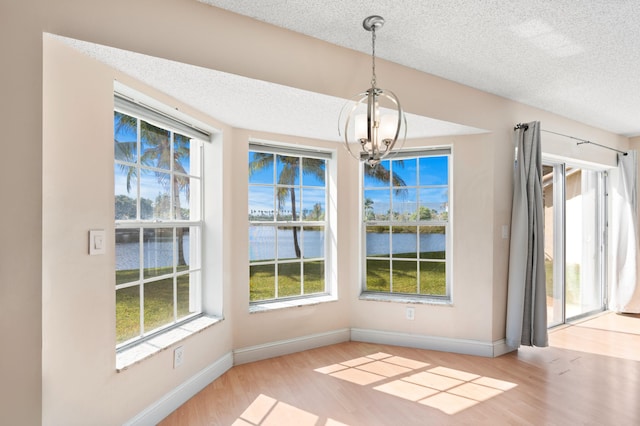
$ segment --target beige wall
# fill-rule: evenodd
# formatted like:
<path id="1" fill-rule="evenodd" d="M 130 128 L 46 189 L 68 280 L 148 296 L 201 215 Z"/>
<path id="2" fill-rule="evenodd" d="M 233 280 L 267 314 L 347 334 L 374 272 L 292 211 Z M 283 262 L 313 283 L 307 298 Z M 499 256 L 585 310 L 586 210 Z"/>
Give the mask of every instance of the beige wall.
<path id="1" fill-rule="evenodd" d="M 448 145 L 452 147 L 453 164 L 452 169 L 452 224 L 453 240 L 452 305 L 412 305 L 415 309 L 415 321 L 405 320 L 405 305 L 400 303 L 378 302 L 367 300 L 358 300 L 359 290 L 357 283 L 353 286 L 351 296 L 353 301 L 351 327 L 484 342 L 493 342 L 492 336 L 493 252 L 486 247 L 493 239 L 493 192 L 492 179 L 494 167 L 492 147 L 494 135 L 481 135 L 438 138 L 422 141 L 413 141 L 410 145 L 429 146 Z M 358 242 L 358 227 L 354 225 L 353 240 Z M 356 258 L 353 266 L 358 267 Z M 357 213 L 357 205 L 352 209 Z M 357 215 L 353 219 L 357 225 Z M 357 184 L 352 190 L 357 191 Z"/>
<path id="2" fill-rule="evenodd" d="M 232 251 L 234 255 L 229 270 L 236 284 L 233 288 L 230 315 L 234 320 L 234 349 L 240 349 L 272 342 L 348 328 L 349 324 L 349 298 L 341 297 L 338 301 L 267 312 L 249 313 L 249 270 L 248 245 L 249 241 L 246 215 L 236 215 L 237 224 L 232 225 L 234 235 Z M 338 168 L 335 181 L 328 182 L 330 186 L 339 183 L 340 189 L 334 194 L 337 198 L 335 206 L 340 216 L 344 210 L 352 209 L 351 200 L 354 195 L 343 182 L 349 182 L 349 164 L 353 165 L 346 151 L 334 143 L 246 130 L 235 130 L 232 143 L 228 145 L 233 152 L 233 169 L 237 171 L 233 178 L 235 212 L 248 212 L 248 174 L 243 171 L 247 168 L 248 150 L 248 141 L 255 140 L 275 142 L 284 144 L 314 146 L 336 151 L 338 162 Z M 337 287 L 338 295 L 346 295 L 352 281 L 348 277 L 350 265 L 343 259 L 338 259 L 336 267 Z M 351 238 L 340 238 L 336 239 L 339 253 L 349 252 L 347 246 Z M 347 222 L 339 219 L 337 234 L 342 235 L 351 233 Z"/>
<path id="3" fill-rule="evenodd" d="M 171 369 L 171 351 L 164 351 L 122 373 L 114 372 L 114 330 L 113 253 L 95 257 L 86 256 L 87 229 L 102 228 L 113 233 L 111 193 L 112 181 L 111 102 L 114 76 L 162 100 L 168 99 L 63 46 L 42 39 L 44 31 L 341 97 L 358 92 L 369 71 L 369 57 L 211 8 L 192 0 L 138 1 L 35 0 L 25 1 L 0 0 L 0 35 L 3 59 L 2 75 L 3 165 L 0 169 L 2 241 L 0 256 L 0 332 L 4 341 L 0 387 L 0 424 L 86 424 L 88 419 L 114 425 L 123 422 L 209 364 L 234 349 L 348 327 L 355 327 L 490 342 L 504 338 L 508 240 L 501 239 L 501 227 L 510 222 L 512 127 L 515 122 L 541 120 L 544 128 L 591 139 L 614 147 L 627 148 L 628 140 L 566 119 L 380 60 L 378 73 L 392 86 L 409 112 L 492 130 L 491 134 L 424 141 L 420 144 L 452 144 L 454 155 L 454 306 L 417 306 L 415 322 L 404 321 L 402 304 L 358 301 L 357 218 L 357 168 L 339 148 L 338 282 L 340 301 L 327 304 L 253 315 L 247 313 L 246 222 L 237 212 L 246 210 L 246 176 L 235 172 L 246 167 L 246 141 L 251 132 L 230 128 L 203 117 L 224 130 L 223 225 L 239 235 L 224 240 L 222 251 L 225 321 L 185 341 L 187 363 L 179 370 Z M 591 146 L 580 150 L 565 141 L 543 138 L 543 149 L 558 155 L 571 155 L 589 161 L 603 156 Z M 262 138 L 292 142 L 285 136 L 258 134 Z M 328 145 L 320 141 L 295 142 Z M 166 31 L 168 25 L 181 31 Z"/>
<path id="4" fill-rule="evenodd" d="M 42 403 L 44 424 L 86 424 L 88 419 L 102 419 L 105 424 L 123 423 L 167 392 L 232 350 L 231 321 L 223 321 L 193 336 L 183 344 L 186 362 L 180 369 L 173 370 L 173 354 L 171 350 L 163 351 L 119 373 L 115 369 L 115 286 L 114 275 L 115 253 L 112 245 L 103 256 L 89 256 L 87 252 L 88 229 L 106 229 L 109 241 L 114 241 L 113 200 L 107 195 L 113 192 L 113 100 L 114 80 L 151 95 L 171 106 L 180 104 L 141 85 L 49 37 L 44 38 L 43 124 L 42 317 Z M 232 131 L 182 105 L 181 110 L 227 133 Z M 231 221 L 233 203 L 223 201 L 222 220 Z M 229 279 L 215 285 L 223 285 L 224 294 L 230 294 Z M 216 148 L 207 143 L 204 156 L 212 160 L 211 151 Z M 220 260 L 221 265 L 230 257 L 231 250 L 225 249 Z M 219 181 L 232 182 L 231 169 Z M 215 281 L 206 271 L 203 280 Z M 230 234 L 224 235 L 223 241 L 230 240 Z M 227 188 L 226 194 L 233 194 L 232 188 Z M 205 183 L 216 183 L 212 178 Z M 217 257 L 211 255 L 205 262 Z M 211 172 L 205 178 L 214 177 Z"/>

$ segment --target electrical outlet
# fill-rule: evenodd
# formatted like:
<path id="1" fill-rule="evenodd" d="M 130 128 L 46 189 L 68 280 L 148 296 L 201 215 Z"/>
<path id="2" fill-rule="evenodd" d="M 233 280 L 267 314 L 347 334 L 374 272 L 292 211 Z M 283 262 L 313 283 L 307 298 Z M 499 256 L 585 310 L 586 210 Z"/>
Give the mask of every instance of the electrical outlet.
<path id="1" fill-rule="evenodd" d="M 414 320 L 415 316 L 415 308 L 413 307 L 407 307 L 406 310 L 406 319 L 409 320 Z"/>
<path id="2" fill-rule="evenodd" d="M 179 367 L 183 364 L 184 360 L 184 349 L 182 346 L 178 347 L 174 350 L 174 363 L 173 368 L 175 369 Z"/>

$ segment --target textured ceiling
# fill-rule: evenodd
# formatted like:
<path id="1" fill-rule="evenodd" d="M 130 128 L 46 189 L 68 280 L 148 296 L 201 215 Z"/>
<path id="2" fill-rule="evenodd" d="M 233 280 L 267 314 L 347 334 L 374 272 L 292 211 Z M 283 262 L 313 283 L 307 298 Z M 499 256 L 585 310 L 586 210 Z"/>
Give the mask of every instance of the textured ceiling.
<path id="1" fill-rule="evenodd" d="M 392 0 L 198 0 L 206 3 L 355 50 L 370 54 L 370 38 L 360 25 L 364 17 L 374 14 L 383 16 L 387 23 L 378 33 L 376 55 L 381 58 L 511 99 L 622 135 L 640 135 L 640 79 L 637 72 L 640 67 L 640 0 L 486 0 L 480 1 L 458 0 Z"/>
<path id="2" fill-rule="evenodd" d="M 87 55 L 151 86 L 218 120 L 234 127 L 332 141 L 341 141 L 338 131 L 338 116 L 346 101 L 342 99 L 204 68 L 56 35 L 50 36 L 82 52 Z M 415 138 L 481 133 L 485 130 L 406 113 L 408 125 L 407 139 Z"/>
<path id="3" fill-rule="evenodd" d="M 238 128 L 332 141 L 341 141 L 338 131 L 338 116 L 345 103 L 344 99 L 329 96 L 186 64 L 60 36 L 51 36 L 83 53 L 157 89 L 222 122 Z M 407 139 L 439 136 L 481 133 L 485 130 L 406 113 L 408 124 Z"/>

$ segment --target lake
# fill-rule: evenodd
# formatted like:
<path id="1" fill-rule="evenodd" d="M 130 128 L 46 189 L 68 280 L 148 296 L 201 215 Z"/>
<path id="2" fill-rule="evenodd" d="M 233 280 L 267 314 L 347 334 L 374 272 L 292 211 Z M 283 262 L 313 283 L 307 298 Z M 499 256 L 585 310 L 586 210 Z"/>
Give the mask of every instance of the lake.
<path id="1" fill-rule="evenodd" d="M 280 258 L 295 258 L 292 230 L 288 229 L 277 232 L 277 242 L 276 246 L 276 229 L 271 227 L 251 227 L 249 234 L 250 239 L 249 254 L 250 261 L 274 259 L 277 250 Z M 416 252 L 418 245 L 417 233 L 401 233 L 393 234 L 392 249 L 389 251 L 390 239 L 388 233 L 367 233 L 367 256 L 384 255 L 390 252 L 395 254 L 401 253 Z M 143 247 L 145 255 L 144 262 L 144 267 L 152 267 L 171 266 L 173 257 L 173 245 L 171 240 L 161 241 L 145 242 Z M 139 242 L 134 242 L 116 243 L 116 270 L 135 269 L 139 267 Z M 300 245 L 304 250 L 305 258 L 315 258 L 323 256 L 324 244 L 324 234 L 320 231 L 305 231 L 299 239 Z M 420 252 L 432 252 L 445 251 L 446 245 L 446 239 L 444 234 L 420 234 Z M 184 252 L 185 258 L 189 263 L 189 235 L 184 236 Z"/>
<path id="2" fill-rule="evenodd" d="M 157 239 L 153 241 L 144 242 L 143 248 L 145 268 L 152 267 L 172 266 L 173 262 L 173 246 L 172 239 Z M 139 250 L 140 246 L 139 242 L 124 242 L 120 243 L 116 243 L 116 270 L 126 270 L 139 268 Z M 189 236 L 188 234 L 183 237 L 184 243 L 183 251 L 186 262 L 189 264 Z"/>
<path id="3" fill-rule="evenodd" d="M 276 230 L 272 227 L 257 227 L 250 227 L 250 260 L 268 260 L 276 257 L 276 249 L 280 258 L 295 258 L 293 239 L 293 232 L 289 229 L 279 231 L 276 239 Z M 367 233 L 367 256 L 383 255 L 390 252 L 396 254 L 401 253 L 416 252 L 418 245 L 417 233 L 397 233 L 393 235 L 392 249 L 390 251 L 390 242 L 389 233 Z M 322 257 L 324 248 L 324 234 L 320 231 L 305 231 L 301 239 L 299 235 L 299 242 L 306 258 Z M 445 251 L 446 245 L 446 236 L 442 234 L 420 234 L 420 252 L 436 252 Z"/>

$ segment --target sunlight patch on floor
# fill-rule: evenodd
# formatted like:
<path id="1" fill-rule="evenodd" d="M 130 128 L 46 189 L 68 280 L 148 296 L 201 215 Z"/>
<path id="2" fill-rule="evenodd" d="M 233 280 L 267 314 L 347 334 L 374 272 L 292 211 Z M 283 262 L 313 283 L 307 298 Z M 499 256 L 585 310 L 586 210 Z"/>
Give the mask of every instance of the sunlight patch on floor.
<path id="1" fill-rule="evenodd" d="M 397 397 L 437 409 L 447 414 L 452 415 L 503 393 L 517 386 L 517 384 L 468 372 L 440 366 L 431 367 L 428 363 L 390 355 L 385 353 L 378 353 L 362 357 L 315 369 L 316 372 L 363 386 L 380 383 L 372 389 Z"/>
<path id="2" fill-rule="evenodd" d="M 330 418 L 323 422 L 321 418 L 314 414 L 285 403 L 274 398 L 261 394 L 252 403 L 231 426 L 349 426 Z"/>
<path id="3" fill-rule="evenodd" d="M 578 322 L 553 330 L 549 334 L 549 344 L 553 347 L 611 357 L 636 361 L 640 361 L 640 315 L 623 315 L 609 312 L 604 314 Z"/>

